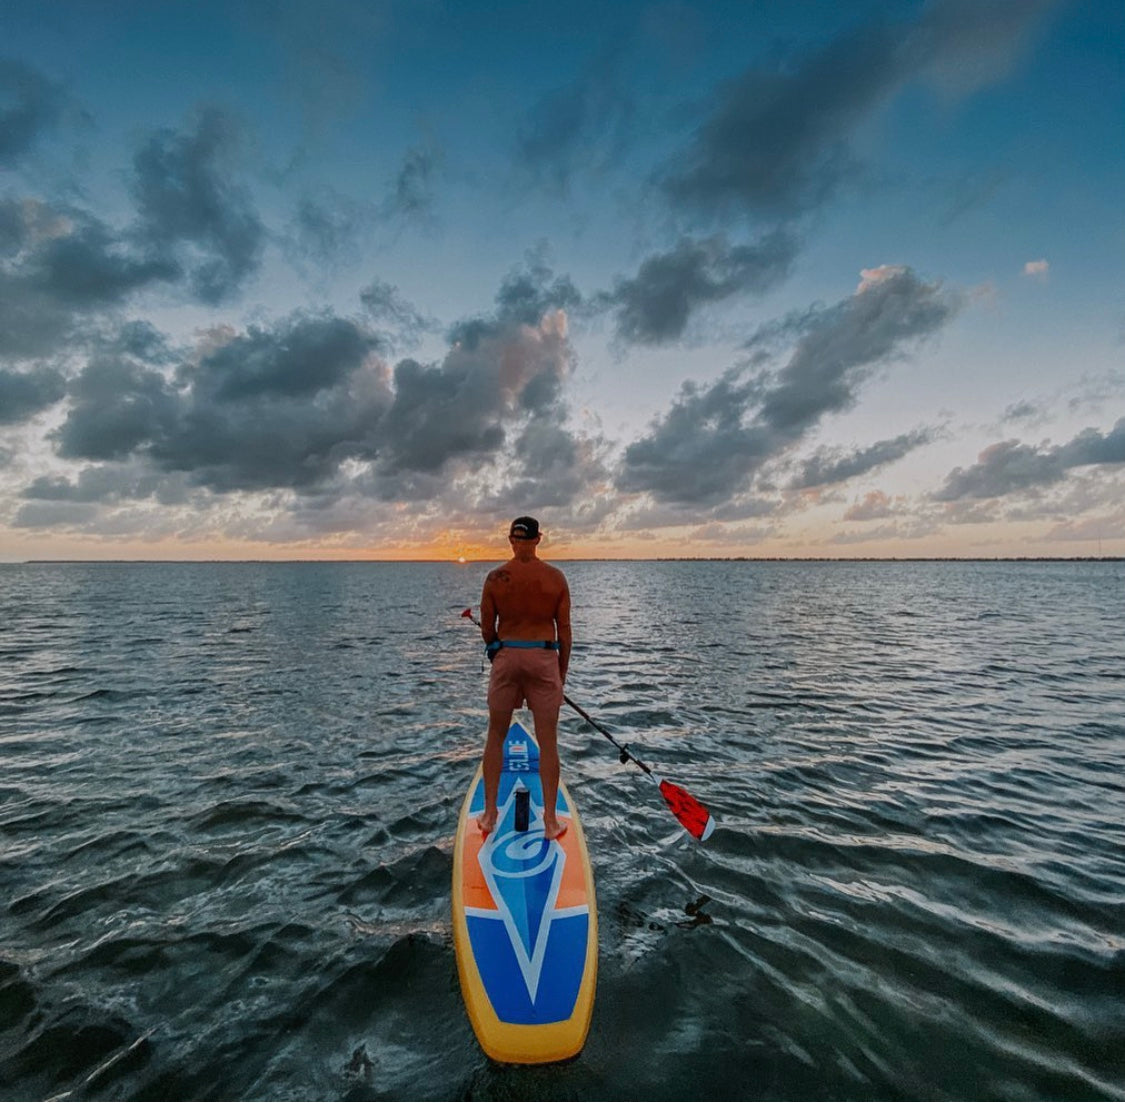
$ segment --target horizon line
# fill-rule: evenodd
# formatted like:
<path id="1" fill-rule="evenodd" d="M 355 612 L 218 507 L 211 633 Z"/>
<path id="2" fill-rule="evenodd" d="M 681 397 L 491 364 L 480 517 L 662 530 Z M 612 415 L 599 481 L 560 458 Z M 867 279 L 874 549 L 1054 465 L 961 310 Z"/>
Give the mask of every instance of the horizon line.
<path id="1" fill-rule="evenodd" d="M 702 555 L 698 556 L 607 556 L 539 557 L 548 562 L 783 562 L 803 563 L 869 562 L 1125 562 L 1125 555 L 1017 556 L 938 556 L 749 556 L 745 555 L 727 556 Z M 328 564 L 379 564 L 390 563 L 467 565 L 503 561 L 503 555 L 492 557 L 457 558 L 437 557 L 368 558 L 362 557 L 346 558 L 324 557 L 274 558 L 251 557 L 243 558 L 86 558 L 64 557 L 0 561 L 0 566 L 86 564 L 220 564 L 290 564 L 305 563 Z"/>

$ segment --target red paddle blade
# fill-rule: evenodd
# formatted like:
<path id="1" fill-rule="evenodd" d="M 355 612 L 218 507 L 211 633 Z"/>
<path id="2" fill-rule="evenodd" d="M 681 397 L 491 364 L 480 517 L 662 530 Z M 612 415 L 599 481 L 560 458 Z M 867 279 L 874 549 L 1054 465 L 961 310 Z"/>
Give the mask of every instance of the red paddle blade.
<path id="1" fill-rule="evenodd" d="M 658 783 L 661 792 L 670 810 L 685 829 L 699 841 L 706 841 L 715 829 L 715 821 L 703 805 L 684 789 L 662 778 Z"/>
<path id="2" fill-rule="evenodd" d="M 464 610 L 461 614 L 461 618 L 472 618 L 472 610 L 470 606 Z"/>

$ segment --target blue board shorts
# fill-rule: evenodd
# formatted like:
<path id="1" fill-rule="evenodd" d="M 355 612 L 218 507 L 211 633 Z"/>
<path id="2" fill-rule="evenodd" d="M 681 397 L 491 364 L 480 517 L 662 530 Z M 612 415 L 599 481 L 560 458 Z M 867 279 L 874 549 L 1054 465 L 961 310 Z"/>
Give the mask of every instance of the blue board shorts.
<path id="1" fill-rule="evenodd" d="M 559 663 L 559 655 L 556 650 L 507 647 L 502 647 L 492 662 L 487 701 L 491 710 L 513 710 L 522 707 L 525 700 L 532 712 L 553 710 L 557 713 L 563 702 L 563 687 Z"/>

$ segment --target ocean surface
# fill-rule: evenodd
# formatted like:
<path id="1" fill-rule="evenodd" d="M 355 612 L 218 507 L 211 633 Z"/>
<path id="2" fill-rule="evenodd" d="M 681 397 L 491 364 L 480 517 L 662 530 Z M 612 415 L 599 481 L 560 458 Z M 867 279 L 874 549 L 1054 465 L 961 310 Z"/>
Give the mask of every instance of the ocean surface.
<path id="1" fill-rule="evenodd" d="M 479 599 L 485 564 L 37 564 L 0 566 L 0 1099 L 1120 1099 L 1125 1097 L 1125 562 L 585 562 L 568 564 L 577 639 L 568 693 L 639 756 L 709 805 L 720 826 L 702 846 L 681 831 L 652 784 L 569 709 L 560 725 L 564 775 L 584 822 L 595 869 L 600 921 L 600 982 L 588 1044 L 574 1062 L 544 1069 L 494 1066 L 480 1053 L 463 1010 L 449 928 L 451 853 L 457 815 L 482 745 L 486 675 L 476 630 L 458 614 Z"/>

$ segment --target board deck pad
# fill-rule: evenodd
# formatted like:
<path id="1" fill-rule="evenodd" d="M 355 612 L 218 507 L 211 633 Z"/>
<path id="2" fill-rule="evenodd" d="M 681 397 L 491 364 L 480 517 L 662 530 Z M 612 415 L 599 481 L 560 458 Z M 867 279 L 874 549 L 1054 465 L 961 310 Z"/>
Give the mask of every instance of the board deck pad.
<path id="1" fill-rule="evenodd" d="M 589 1028 L 596 982 L 597 926 L 593 878 L 582 827 L 564 784 L 560 783 L 556 814 L 568 829 L 559 840 L 546 840 L 543 835 L 543 806 L 537 743 L 520 722 L 514 722 L 506 737 L 498 800 L 497 828 L 485 838 L 475 821 L 484 808 L 483 777 L 478 767 L 461 810 L 454 852 L 453 929 L 461 985 L 469 1017 L 482 1048 L 494 1060 L 517 1063 L 541 1063 L 569 1058 L 580 1051 Z M 518 830 L 517 809 L 526 800 L 528 829 Z"/>

